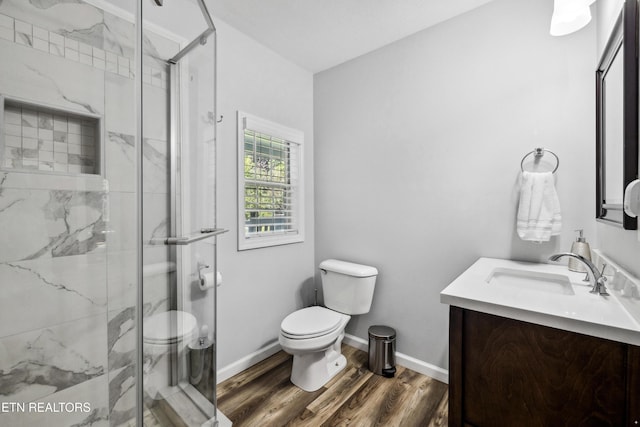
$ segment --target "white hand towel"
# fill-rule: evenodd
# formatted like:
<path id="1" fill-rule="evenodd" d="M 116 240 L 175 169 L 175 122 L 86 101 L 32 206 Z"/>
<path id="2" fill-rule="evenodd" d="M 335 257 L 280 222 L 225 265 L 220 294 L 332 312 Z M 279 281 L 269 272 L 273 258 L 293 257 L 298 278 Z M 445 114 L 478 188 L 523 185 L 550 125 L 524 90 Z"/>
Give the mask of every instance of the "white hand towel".
<path id="1" fill-rule="evenodd" d="M 521 240 L 542 242 L 550 240 L 551 236 L 560 234 L 561 226 L 561 215 L 559 199 L 556 191 L 552 172 L 535 173 L 526 171 L 522 173 L 519 205 L 517 216 L 517 231 Z"/>

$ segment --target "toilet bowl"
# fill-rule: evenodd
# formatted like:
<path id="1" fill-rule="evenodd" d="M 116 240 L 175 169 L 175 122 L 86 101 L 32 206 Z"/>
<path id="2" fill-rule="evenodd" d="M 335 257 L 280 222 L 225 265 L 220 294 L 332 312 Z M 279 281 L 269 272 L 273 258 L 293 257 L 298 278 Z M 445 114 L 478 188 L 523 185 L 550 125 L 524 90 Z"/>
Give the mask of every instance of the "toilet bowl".
<path id="1" fill-rule="evenodd" d="M 198 336 L 197 319 L 189 313 L 181 311 L 171 310 L 170 311 L 157 313 L 146 318 L 143 323 L 144 361 L 144 387 L 147 394 L 153 399 L 158 400 L 167 397 L 172 391 L 175 380 L 172 376 L 172 354 L 178 357 L 174 360 L 183 364 L 185 347 Z"/>
<path id="2" fill-rule="evenodd" d="M 279 342 L 284 351 L 293 355 L 293 365 L 290 379 L 293 384 L 306 391 L 314 391 L 319 389 L 346 367 L 346 358 L 341 353 L 341 345 L 347 324 L 353 314 L 360 314 L 368 312 L 371 305 L 377 270 L 373 267 L 336 260 L 326 260 L 321 263 L 320 267 L 326 307 L 314 306 L 298 310 L 285 317 L 281 324 Z"/>
<path id="3" fill-rule="evenodd" d="M 282 322 L 279 340 L 280 344 L 285 351 L 294 356 L 291 377 L 291 381 L 300 388 L 306 391 L 314 391 L 320 388 L 346 366 L 346 359 L 341 353 L 340 348 L 346 326 L 350 319 L 349 315 L 339 313 L 323 307 L 315 306 L 296 311 L 287 316 Z"/>

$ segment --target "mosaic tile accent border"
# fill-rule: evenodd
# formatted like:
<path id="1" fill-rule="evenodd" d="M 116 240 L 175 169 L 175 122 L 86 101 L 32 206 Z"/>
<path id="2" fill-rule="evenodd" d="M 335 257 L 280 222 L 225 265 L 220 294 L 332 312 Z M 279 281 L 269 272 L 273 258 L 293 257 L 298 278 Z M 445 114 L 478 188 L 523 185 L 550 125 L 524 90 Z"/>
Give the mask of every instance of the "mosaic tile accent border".
<path id="1" fill-rule="evenodd" d="M 61 57 L 128 78 L 133 79 L 135 70 L 135 60 L 90 45 L 85 43 L 42 28 L 0 13 L 0 39 L 35 49 L 53 55 Z M 168 77 L 166 71 L 144 65 L 143 70 L 143 82 L 166 90 Z"/>
<path id="2" fill-rule="evenodd" d="M 28 106 L 7 102 L 4 109 L 4 149 L 3 166 L 7 168 L 75 173 L 98 174 L 99 134 L 99 119 L 68 114 L 62 112 Z"/>

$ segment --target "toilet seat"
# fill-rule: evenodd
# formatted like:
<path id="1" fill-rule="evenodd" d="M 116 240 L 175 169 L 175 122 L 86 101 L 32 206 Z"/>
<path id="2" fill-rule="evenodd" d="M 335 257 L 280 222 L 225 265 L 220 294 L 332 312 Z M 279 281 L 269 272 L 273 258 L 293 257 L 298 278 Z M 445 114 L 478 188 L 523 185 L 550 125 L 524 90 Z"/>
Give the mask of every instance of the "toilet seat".
<path id="1" fill-rule="evenodd" d="M 174 344 L 182 340 L 186 337 L 188 338 L 194 335 L 197 331 L 197 319 L 191 314 L 186 312 L 174 310 L 153 314 L 144 320 L 143 327 L 144 342 L 148 344 Z"/>
<path id="2" fill-rule="evenodd" d="M 343 324 L 345 315 L 341 313 L 319 306 L 313 306 L 296 311 L 288 315 L 281 323 L 281 331 L 282 335 L 290 339 L 309 339 L 323 336 L 332 333 Z"/>

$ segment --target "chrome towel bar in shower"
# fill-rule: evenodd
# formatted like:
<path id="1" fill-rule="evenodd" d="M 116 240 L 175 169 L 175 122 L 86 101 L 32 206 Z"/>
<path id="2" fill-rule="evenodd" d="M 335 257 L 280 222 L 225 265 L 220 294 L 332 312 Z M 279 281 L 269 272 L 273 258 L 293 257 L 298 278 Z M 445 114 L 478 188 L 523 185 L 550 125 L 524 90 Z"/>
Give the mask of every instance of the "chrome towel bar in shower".
<path id="1" fill-rule="evenodd" d="M 174 237 L 169 237 L 165 239 L 164 244 L 169 245 L 187 245 L 197 241 L 203 240 L 212 237 L 222 234 L 229 230 L 224 229 L 208 228 L 204 228 L 198 233 L 194 233 L 186 236 Z"/>

